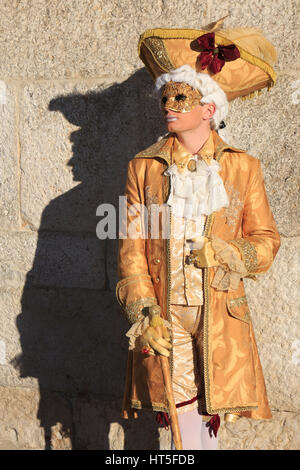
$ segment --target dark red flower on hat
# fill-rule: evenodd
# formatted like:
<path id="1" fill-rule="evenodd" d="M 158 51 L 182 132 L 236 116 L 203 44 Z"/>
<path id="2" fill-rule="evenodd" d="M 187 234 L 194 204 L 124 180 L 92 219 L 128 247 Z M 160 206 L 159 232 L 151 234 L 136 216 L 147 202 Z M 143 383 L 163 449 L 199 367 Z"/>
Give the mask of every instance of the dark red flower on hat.
<path id="1" fill-rule="evenodd" d="M 197 62 L 200 66 L 201 70 L 208 68 L 209 71 L 214 74 L 220 72 L 226 62 L 235 60 L 240 57 L 240 53 L 238 49 L 234 44 L 226 46 L 220 46 L 222 45 L 215 46 L 215 32 L 210 32 L 212 33 L 207 33 L 197 38 L 197 42 L 201 48 L 201 52 L 197 58 Z"/>

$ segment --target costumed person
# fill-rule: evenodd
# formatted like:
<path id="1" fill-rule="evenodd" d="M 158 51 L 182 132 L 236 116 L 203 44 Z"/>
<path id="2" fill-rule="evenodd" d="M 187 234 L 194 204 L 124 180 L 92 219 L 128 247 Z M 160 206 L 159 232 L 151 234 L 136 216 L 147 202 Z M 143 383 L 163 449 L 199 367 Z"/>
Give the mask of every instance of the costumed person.
<path id="1" fill-rule="evenodd" d="M 280 238 L 267 199 L 261 167 L 259 160 L 224 142 L 218 132 L 224 126 L 229 100 L 240 97 L 251 97 L 265 87 L 269 88 L 275 83 L 275 74 L 271 65 L 277 58 L 273 47 L 256 28 L 221 29 L 221 20 L 202 30 L 149 29 L 139 39 L 139 55 L 154 79 L 167 129 L 169 133 L 153 145 L 139 153 L 129 162 L 126 188 L 127 206 L 126 223 L 119 244 L 117 298 L 131 326 L 127 334 L 129 338 L 129 352 L 123 410 L 123 417 L 136 416 L 139 409 L 150 408 L 158 412 L 158 418 L 167 418 L 170 410 L 161 358 L 168 358 L 173 398 L 176 406 L 183 449 L 217 449 L 220 412 L 226 421 L 234 421 L 242 416 L 255 419 L 268 419 L 272 417 L 267 397 L 263 374 L 244 288 L 243 278 L 255 278 L 269 269 L 280 246 Z"/>

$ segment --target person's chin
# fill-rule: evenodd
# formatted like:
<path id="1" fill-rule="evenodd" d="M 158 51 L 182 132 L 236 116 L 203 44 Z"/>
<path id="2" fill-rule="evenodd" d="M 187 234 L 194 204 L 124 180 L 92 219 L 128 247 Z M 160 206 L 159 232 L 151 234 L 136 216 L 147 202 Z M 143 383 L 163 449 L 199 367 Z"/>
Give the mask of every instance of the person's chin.
<path id="1" fill-rule="evenodd" d="M 175 132 L 180 130 L 177 121 L 173 122 L 171 122 L 167 123 L 167 128 L 168 132 Z"/>

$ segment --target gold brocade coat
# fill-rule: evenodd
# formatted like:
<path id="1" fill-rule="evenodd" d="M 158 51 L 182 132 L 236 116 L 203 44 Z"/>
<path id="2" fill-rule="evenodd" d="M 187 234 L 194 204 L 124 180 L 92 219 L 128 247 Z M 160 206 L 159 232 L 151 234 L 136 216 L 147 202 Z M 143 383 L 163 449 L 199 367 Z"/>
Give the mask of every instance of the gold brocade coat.
<path id="1" fill-rule="evenodd" d="M 206 410 L 210 414 L 227 412 L 258 419 L 272 418 L 267 398 L 263 374 L 242 279 L 237 291 L 218 291 L 211 286 L 215 268 L 203 268 L 204 292 L 203 321 L 201 345 L 202 351 L 201 358 Z M 271 265 L 280 245 L 280 238 L 267 199 L 260 162 L 243 151 L 229 146 L 213 131 L 215 153 L 214 157 L 221 165 L 220 173 L 230 201 L 229 207 L 220 210 L 207 217 L 204 236 L 214 235 L 235 245 L 239 250 L 247 270 L 247 278 L 266 272 Z M 131 325 L 140 318 L 142 307 L 157 303 L 161 306 L 163 318 L 170 319 L 170 239 L 158 238 L 120 239 L 119 248 L 117 298 Z M 166 202 L 169 192 L 169 178 L 163 173 L 171 163 L 170 153 L 175 136 L 171 134 L 135 156 L 129 163 L 125 195 L 129 206 L 140 203 L 150 209 L 151 204 L 162 204 Z M 150 408 L 157 411 L 168 411 L 159 356 L 146 357 L 140 351 L 129 351 L 123 409 L 123 417 L 132 416 L 133 409 Z M 127 221 L 129 225 L 137 215 L 129 215 Z M 171 353 L 170 360 L 171 374 L 173 365 Z"/>

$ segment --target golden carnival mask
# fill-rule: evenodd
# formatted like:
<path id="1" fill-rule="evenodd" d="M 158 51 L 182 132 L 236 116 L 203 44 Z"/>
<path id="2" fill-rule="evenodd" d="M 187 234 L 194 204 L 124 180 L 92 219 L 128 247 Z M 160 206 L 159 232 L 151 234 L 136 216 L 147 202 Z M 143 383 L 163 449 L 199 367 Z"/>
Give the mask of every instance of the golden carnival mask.
<path id="1" fill-rule="evenodd" d="M 163 112 L 167 109 L 177 112 L 184 113 L 189 112 L 198 105 L 203 97 L 200 92 L 192 87 L 186 83 L 182 82 L 177 82 L 169 81 L 163 88 L 161 99 L 161 108 Z"/>

